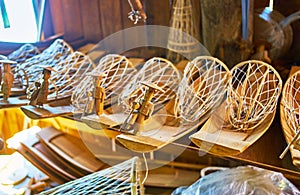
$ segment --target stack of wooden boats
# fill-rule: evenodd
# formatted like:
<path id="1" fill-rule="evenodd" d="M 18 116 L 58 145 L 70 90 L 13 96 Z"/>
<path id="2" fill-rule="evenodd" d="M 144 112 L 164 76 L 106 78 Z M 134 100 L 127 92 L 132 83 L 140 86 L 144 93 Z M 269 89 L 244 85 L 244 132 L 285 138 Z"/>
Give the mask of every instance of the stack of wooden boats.
<path id="1" fill-rule="evenodd" d="M 52 127 L 40 128 L 35 126 L 17 133 L 7 141 L 9 147 L 15 149 L 28 159 L 34 165 L 48 175 L 53 183 L 48 186 L 49 190 L 42 193 L 43 194 L 61 193 L 72 192 L 77 193 L 82 192 L 83 194 L 87 192 L 86 190 L 92 191 L 107 190 L 110 192 L 116 192 L 108 190 L 131 190 L 131 187 L 136 187 L 140 190 L 143 190 L 143 183 L 147 188 L 160 187 L 167 187 L 175 188 L 184 185 L 190 185 L 199 178 L 199 171 L 187 170 L 179 168 L 178 164 L 174 167 L 164 166 L 154 170 L 149 170 L 147 179 L 141 183 L 144 178 L 145 170 L 137 155 L 128 156 L 127 159 L 124 158 L 125 154 L 120 151 L 115 151 L 107 144 L 101 149 L 106 150 L 106 153 L 110 155 L 110 163 L 108 164 L 91 152 L 89 146 L 100 147 L 98 142 L 93 139 L 83 141 L 80 137 L 68 134 Z M 154 160 L 150 163 L 161 163 L 161 160 Z M 90 144 L 87 143 L 89 140 Z"/>

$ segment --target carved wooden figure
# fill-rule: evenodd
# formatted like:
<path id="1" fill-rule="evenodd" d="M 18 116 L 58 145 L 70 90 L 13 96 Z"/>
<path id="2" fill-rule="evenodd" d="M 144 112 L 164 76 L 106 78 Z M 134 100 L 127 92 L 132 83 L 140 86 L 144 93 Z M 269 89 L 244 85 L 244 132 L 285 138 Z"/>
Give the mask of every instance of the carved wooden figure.
<path id="1" fill-rule="evenodd" d="M 52 69 L 47 67 L 43 69 L 43 83 L 41 85 L 39 92 L 37 96 L 37 103 L 35 103 L 39 106 L 43 106 L 47 101 L 47 97 L 49 92 L 48 93 L 49 83 L 49 77 L 50 79 Z"/>
<path id="2" fill-rule="evenodd" d="M 103 73 L 99 74 L 100 73 L 95 74 L 92 74 L 92 73 L 88 75 L 92 77 L 93 77 L 93 90 L 87 92 L 87 102 L 84 109 L 84 113 L 86 114 L 90 114 L 94 113 L 99 116 L 99 115 L 103 114 L 104 106 L 104 101 L 106 96 L 105 91 L 105 89 L 101 84 L 103 77 L 107 75 Z"/>
<path id="3" fill-rule="evenodd" d="M 37 98 L 40 91 L 41 85 L 41 83 L 39 82 L 35 82 L 35 89 L 31 95 L 29 104 L 35 106 L 37 103 Z"/>
<path id="4" fill-rule="evenodd" d="M 137 120 L 137 118 L 139 114 L 139 110 L 141 106 L 142 105 L 138 102 L 134 101 L 131 104 L 131 109 L 132 109 L 129 115 L 126 119 L 124 123 L 121 125 L 121 129 L 127 131 L 132 131 L 130 130 L 134 129 L 134 125 Z"/>
<path id="5" fill-rule="evenodd" d="M 140 127 L 148 117 L 150 117 L 153 111 L 154 107 L 153 103 L 151 101 L 156 91 L 159 90 L 163 92 L 163 89 L 162 89 L 156 85 L 152 84 L 148 84 L 143 82 L 141 83 L 147 87 L 147 89 L 143 98 L 138 102 L 133 102 L 132 107 L 132 111 L 121 128 L 128 131 L 132 130 L 132 129 L 127 129 L 133 127 L 133 131 L 134 134 L 136 134 L 140 131 Z"/>
<path id="6" fill-rule="evenodd" d="M 103 75 L 102 74 L 100 75 L 93 75 L 94 79 L 94 89 L 93 93 L 95 109 L 95 113 L 98 115 L 101 115 L 103 112 L 104 104 L 105 94 L 105 90 L 101 85 L 101 83 Z"/>
<path id="7" fill-rule="evenodd" d="M 7 101 L 10 95 L 12 86 L 13 86 L 14 76 L 12 72 L 11 71 L 11 64 L 15 64 L 16 62 L 9 60 L 0 60 L 0 64 L 1 62 L 3 65 L 3 71 L 2 80 L 1 91 L 3 94 L 3 100 L 6 101 Z"/>
<path id="8" fill-rule="evenodd" d="M 87 94 L 87 101 L 84 108 L 84 114 L 91 114 L 93 112 L 94 104 L 94 100 L 92 96 L 93 95 L 92 93 L 88 91 Z"/>

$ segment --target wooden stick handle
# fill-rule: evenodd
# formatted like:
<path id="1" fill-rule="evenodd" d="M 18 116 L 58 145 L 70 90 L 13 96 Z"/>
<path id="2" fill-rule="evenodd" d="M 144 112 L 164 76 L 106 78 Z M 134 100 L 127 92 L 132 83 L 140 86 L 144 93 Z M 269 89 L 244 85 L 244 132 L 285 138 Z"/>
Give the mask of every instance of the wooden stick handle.
<path id="1" fill-rule="evenodd" d="M 297 140 L 300 134 L 300 132 L 299 130 L 292 140 L 285 149 L 279 157 L 280 159 L 284 159 L 283 158 L 286 154 L 290 148 L 293 143 Z"/>

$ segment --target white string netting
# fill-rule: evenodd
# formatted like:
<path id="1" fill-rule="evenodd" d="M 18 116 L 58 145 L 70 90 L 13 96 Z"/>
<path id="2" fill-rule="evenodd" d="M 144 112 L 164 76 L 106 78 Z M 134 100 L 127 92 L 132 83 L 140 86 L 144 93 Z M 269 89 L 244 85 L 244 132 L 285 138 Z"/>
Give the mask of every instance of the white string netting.
<path id="1" fill-rule="evenodd" d="M 129 110 L 131 109 L 131 102 L 138 100 L 144 97 L 147 89 L 148 88 L 141 83 L 150 83 L 160 87 L 163 91 L 156 90 L 151 102 L 156 106 L 162 105 L 168 101 L 176 98 L 176 94 L 181 78 L 180 74 L 176 67 L 169 61 L 165 59 L 157 57 L 154 57 L 145 62 L 143 66 L 138 72 L 125 87 L 120 97 L 120 102 L 125 105 L 126 109 Z"/>
<path id="2" fill-rule="evenodd" d="M 28 59 L 35 56 L 40 53 L 39 49 L 35 46 L 27 43 L 23 45 L 16 50 L 11 53 L 7 56 L 8 58 L 9 59 L 17 62 L 18 63 L 22 63 L 26 61 Z"/>
<path id="3" fill-rule="evenodd" d="M 51 72 L 51 77 L 49 80 L 49 91 L 48 100 L 52 100 L 71 96 L 75 87 L 76 87 L 86 75 L 89 72 L 93 70 L 95 66 L 88 56 L 80 52 L 76 51 L 69 55 L 66 59 L 58 63 L 53 69 L 54 71 Z M 34 82 L 28 87 L 27 91 L 28 99 L 34 90 L 35 88 Z M 39 79 L 40 83 L 42 80 L 42 74 Z"/>
<path id="4" fill-rule="evenodd" d="M 124 56 L 119 55 L 115 54 L 109 54 L 100 59 L 99 64 L 95 67 L 93 71 L 80 82 L 74 90 L 72 96 L 71 100 L 73 105 L 76 109 L 83 110 L 88 100 L 88 93 L 92 93 L 94 87 L 93 84 L 93 77 L 90 75 L 105 74 L 102 79 L 101 85 L 105 90 L 105 105 L 110 104 L 117 100 L 120 94 L 124 87 L 129 81 L 136 73 L 137 71 L 129 60 Z"/>
<path id="5" fill-rule="evenodd" d="M 289 127 L 292 131 L 295 134 L 289 136 L 293 137 L 298 133 L 300 125 L 300 71 L 298 71 L 290 77 L 286 82 L 284 88 L 282 92 L 282 98 L 281 103 L 284 109 L 284 118 Z"/>
<path id="6" fill-rule="evenodd" d="M 39 78 L 42 73 L 43 69 L 43 67 L 50 67 L 55 68 L 60 62 L 64 61 L 67 57 L 73 53 L 73 50 L 70 45 L 63 40 L 61 39 L 57 39 L 47 48 L 39 54 L 28 59 L 23 63 L 18 64 L 18 65 L 13 71 L 14 75 L 21 77 L 24 77 L 24 71 L 28 79 L 28 81 L 29 85 L 34 82 Z"/>
<path id="7" fill-rule="evenodd" d="M 216 58 L 208 56 L 199 56 L 192 61 L 188 63 L 184 70 L 184 74 L 178 91 L 179 102 L 176 108 L 177 109 L 176 113 L 179 113 L 179 116 L 188 122 L 192 122 L 197 121 L 221 102 L 221 99 L 223 99 L 227 89 L 230 76 L 230 72 L 227 66 L 221 61 Z"/>
<path id="8" fill-rule="evenodd" d="M 226 108 L 227 119 L 231 126 L 230 130 L 238 130 L 247 131 L 252 130 L 262 123 L 268 115 L 276 111 L 277 102 L 281 92 L 282 86 L 282 81 L 277 71 L 270 65 L 261 61 L 253 60 L 242 62 L 231 69 L 232 78 L 229 84 L 229 91 Z"/>
<path id="9" fill-rule="evenodd" d="M 67 183 L 61 185 L 49 190 L 40 193 L 40 195 L 53 195 L 60 194 L 85 195 L 89 194 L 93 195 L 100 194 L 102 195 L 107 194 L 117 194 L 115 195 L 125 194 L 140 195 L 144 194 L 144 190 L 141 177 L 140 167 L 140 163 L 137 157 L 135 157 L 124 162 L 111 167 L 91 174 Z"/>

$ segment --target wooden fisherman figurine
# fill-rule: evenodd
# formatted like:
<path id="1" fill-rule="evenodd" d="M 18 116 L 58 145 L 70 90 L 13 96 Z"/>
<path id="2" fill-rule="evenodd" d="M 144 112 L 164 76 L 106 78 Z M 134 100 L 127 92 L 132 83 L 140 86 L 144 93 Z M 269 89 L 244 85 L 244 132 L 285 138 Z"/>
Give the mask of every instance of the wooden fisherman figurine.
<path id="1" fill-rule="evenodd" d="M 11 89 L 13 85 L 14 77 L 13 73 L 11 71 L 11 64 L 15 64 L 16 62 L 9 60 L 0 60 L 0 64 L 1 62 L 3 65 L 2 83 L 1 87 L 1 91 L 3 94 L 3 100 L 6 101 L 7 101 L 11 93 Z"/>
<path id="2" fill-rule="evenodd" d="M 105 90 L 101 85 L 102 79 L 104 75 L 103 74 L 97 75 L 92 75 L 94 80 L 94 91 L 93 89 L 94 106 L 96 115 L 100 115 L 103 114 L 105 96 Z"/>
<path id="3" fill-rule="evenodd" d="M 149 118 L 152 114 L 154 107 L 153 103 L 151 101 L 156 91 L 158 90 L 163 92 L 163 89 L 154 84 L 150 84 L 142 82 L 142 84 L 146 86 L 148 88 L 147 89 L 143 98 L 138 102 L 133 102 L 132 107 L 132 111 L 128 117 L 125 121 L 125 122 L 121 127 L 121 129 L 128 131 L 132 130 L 132 129 L 128 129 L 132 127 L 133 127 L 133 132 L 133 134 L 137 134 L 140 130 L 141 129 L 141 125 L 143 125 L 145 120 Z"/>
<path id="4" fill-rule="evenodd" d="M 29 105 L 31 105 L 35 106 L 37 103 L 37 98 L 40 91 L 41 85 L 41 83 L 39 82 L 35 82 L 35 89 L 31 95 Z"/>
<path id="5" fill-rule="evenodd" d="M 121 129 L 126 131 L 127 132 L 128 132 L 134 129 L 134 125 L 136 122 L 137 118 L 139 114 L 139 110 L 141 106 L 139 102 L 133 101 L 131 104 L 131 111 L 129 115 L 126 119 L 124 123 L 121 125 Z"/>
<path id="6" fill-rule="evenodd" d="M 84 112 L 83 115 L 87 114 L 91 114 L 93 112 L 94 108 L 94 98 L 91 96 L 93 96 L 92 92 L 88 91 L 87 94 L 87 101 L 84 108 Z"/>
<path id="7" fill-rule="evenodd" d="M 39 92 L 37 96 L 37 100 L 36 102 L 37 106 L 41 106 L 41 107 L 47 102 L 47 98 L 49 91 L 48 93 L 49 85 L 49 79 L 51 75 L 51 72 L 53 69 L 49 67 L 45 67 L 43 70 L 43 81 L 40 88 Z"/>

